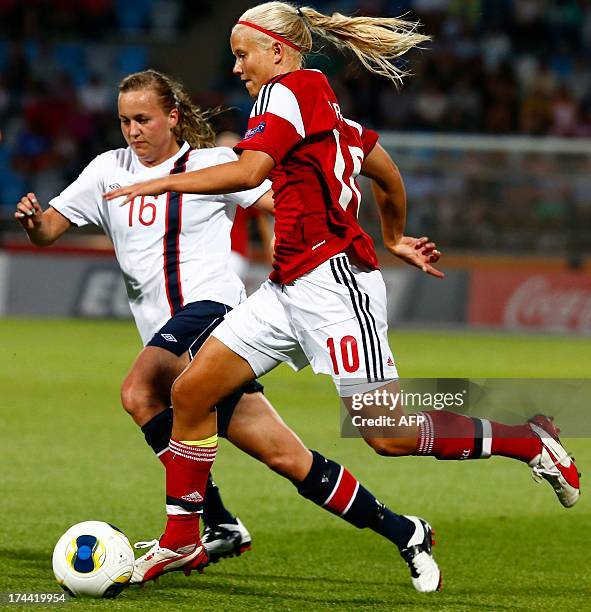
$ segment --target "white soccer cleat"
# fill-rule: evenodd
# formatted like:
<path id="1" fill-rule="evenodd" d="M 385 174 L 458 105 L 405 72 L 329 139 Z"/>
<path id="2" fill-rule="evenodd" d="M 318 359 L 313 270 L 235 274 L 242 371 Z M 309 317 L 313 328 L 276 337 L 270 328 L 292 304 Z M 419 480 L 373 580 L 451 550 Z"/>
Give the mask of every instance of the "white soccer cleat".
<path id="1" fill-rule="evenodd" d="M 236 518 L 237 524 L 230 523 L 211 526 L 206 526 L 202 538 L 202 542 L 207 552 L 209 559 L 209 563 L 216 563 L 221 559 L 240 555 L 244 552 L 251 549 L 252 539 L 248 531 L 239 518 Z"/>
<path id="2" fill-rule="evenodd" d="M 135 560 L 133 573 L 129 584 L 143 584 L 151 580 L 155 580 L 162 574 L 173 571 L 183 571 L 188 576 L 193 569 L 201 572 L 208 561 L 207 553 L 201 543 L 180 548 L 177 552 L 167 548 L 161 547 L 158 540 L 145 542 L 139 542 L 134 545 L 135 549 L 150 548 L 147 553 Z"/>
<path id="3" fill-rule="evenodd" d="M 542 444 L 541 451 L 529 464 L 532 469 L 532 475 L 536 481 L 546 480 L 553 488 L 559 500 L 564 507 L 570 508 L 578 501 L 580 494 L 580 475 L 572 458 L 562 445 L 558 436 L 560 432 L 555 426 L 551 418 L 541 415 L 537 415 L 529 420 L 529 425 L 532 430 L 540 439 Z"/>
<path id="4" fill-rule="evenodd" d="M 432 592 L 441 590 L 442 586 L 442 575 L 431 551 L 433 544 L 433 532 L 431 526 L 424 520 L 414 516 L 406 516 L 404 517 L 413 522 L 415 526 L 415 530 L 405 547 L 400 549 L 400 553 L 410 568 L 412 584 L 417 591 L 422 592 Z"/>

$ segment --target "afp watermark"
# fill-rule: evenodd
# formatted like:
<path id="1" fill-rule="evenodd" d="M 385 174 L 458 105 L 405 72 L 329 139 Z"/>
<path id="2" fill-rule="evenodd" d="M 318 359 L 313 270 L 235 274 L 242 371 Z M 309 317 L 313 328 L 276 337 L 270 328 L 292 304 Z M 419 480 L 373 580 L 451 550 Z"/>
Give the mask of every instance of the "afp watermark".
<path id="1" fill-rule="evenodd" d="M 511 425 L 524 424 L 537 414 L 554 417 L 556 425 L 560 428 L 564 437 L 591 437 L 591 419 L 589 415 L 591 404 L 591 379 L 462 379 L 401 379 L 384 383 L 368 383 L 364 381 L 348 381 L 341 394 L 341 433 L 343 437 L 375 436 L 380 437 L 400 437 L 415 435 L 417 427 L 424 422 L 424 415 L 433 410 L 445 410 L 472 417 Z M 441 434 L 447 437 L 461 437 L 462 433 L 450 430 Z"/>

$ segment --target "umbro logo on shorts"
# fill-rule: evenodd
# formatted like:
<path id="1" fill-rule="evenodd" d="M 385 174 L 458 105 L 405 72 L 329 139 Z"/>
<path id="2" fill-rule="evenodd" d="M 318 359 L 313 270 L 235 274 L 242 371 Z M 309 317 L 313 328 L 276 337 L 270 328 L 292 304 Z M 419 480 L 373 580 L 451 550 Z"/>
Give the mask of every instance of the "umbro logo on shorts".
<path id="1" fill-rule="evenodd" d="M 177 342 L 177 339 L 172 334 L 162 333 L 161 336 L 166 340 L 170 342 Z"/>

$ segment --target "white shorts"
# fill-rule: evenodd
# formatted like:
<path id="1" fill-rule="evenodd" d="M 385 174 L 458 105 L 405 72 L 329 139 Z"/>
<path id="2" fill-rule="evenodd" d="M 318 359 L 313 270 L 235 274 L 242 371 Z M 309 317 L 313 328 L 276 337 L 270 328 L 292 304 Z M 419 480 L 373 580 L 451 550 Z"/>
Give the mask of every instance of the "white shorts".
<path id="1" fill-rule="evenodd" d="M 339 254 L 288 285 L 279 285 L 268 280 L 254 293 L 228 314 L 211 334 L 248 362 L 258 378 L 285 361 L 296 371 L 310 364 L 315 372 L 331 375 L 341 396 L 346 397 L 363 390 L 370 390 L 398 377 L 387 336 L 386 288 L 380 270 L 364 271 L 350 264 L 346 255 Z"/>

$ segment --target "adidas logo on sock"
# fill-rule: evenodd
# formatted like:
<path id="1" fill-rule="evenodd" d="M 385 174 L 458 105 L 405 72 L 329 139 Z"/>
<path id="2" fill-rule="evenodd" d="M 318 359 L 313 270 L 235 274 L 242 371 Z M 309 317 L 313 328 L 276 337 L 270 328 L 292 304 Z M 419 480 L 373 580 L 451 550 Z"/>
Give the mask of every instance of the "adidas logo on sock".
<path id="1" fill-rule="evenodd" d="M 190 502 L 199 503 L 203 502 L 203 498 L 201 494 L 196 491 L 187 495 L 181 496 L 181 499 L 185 500 Z"/>

